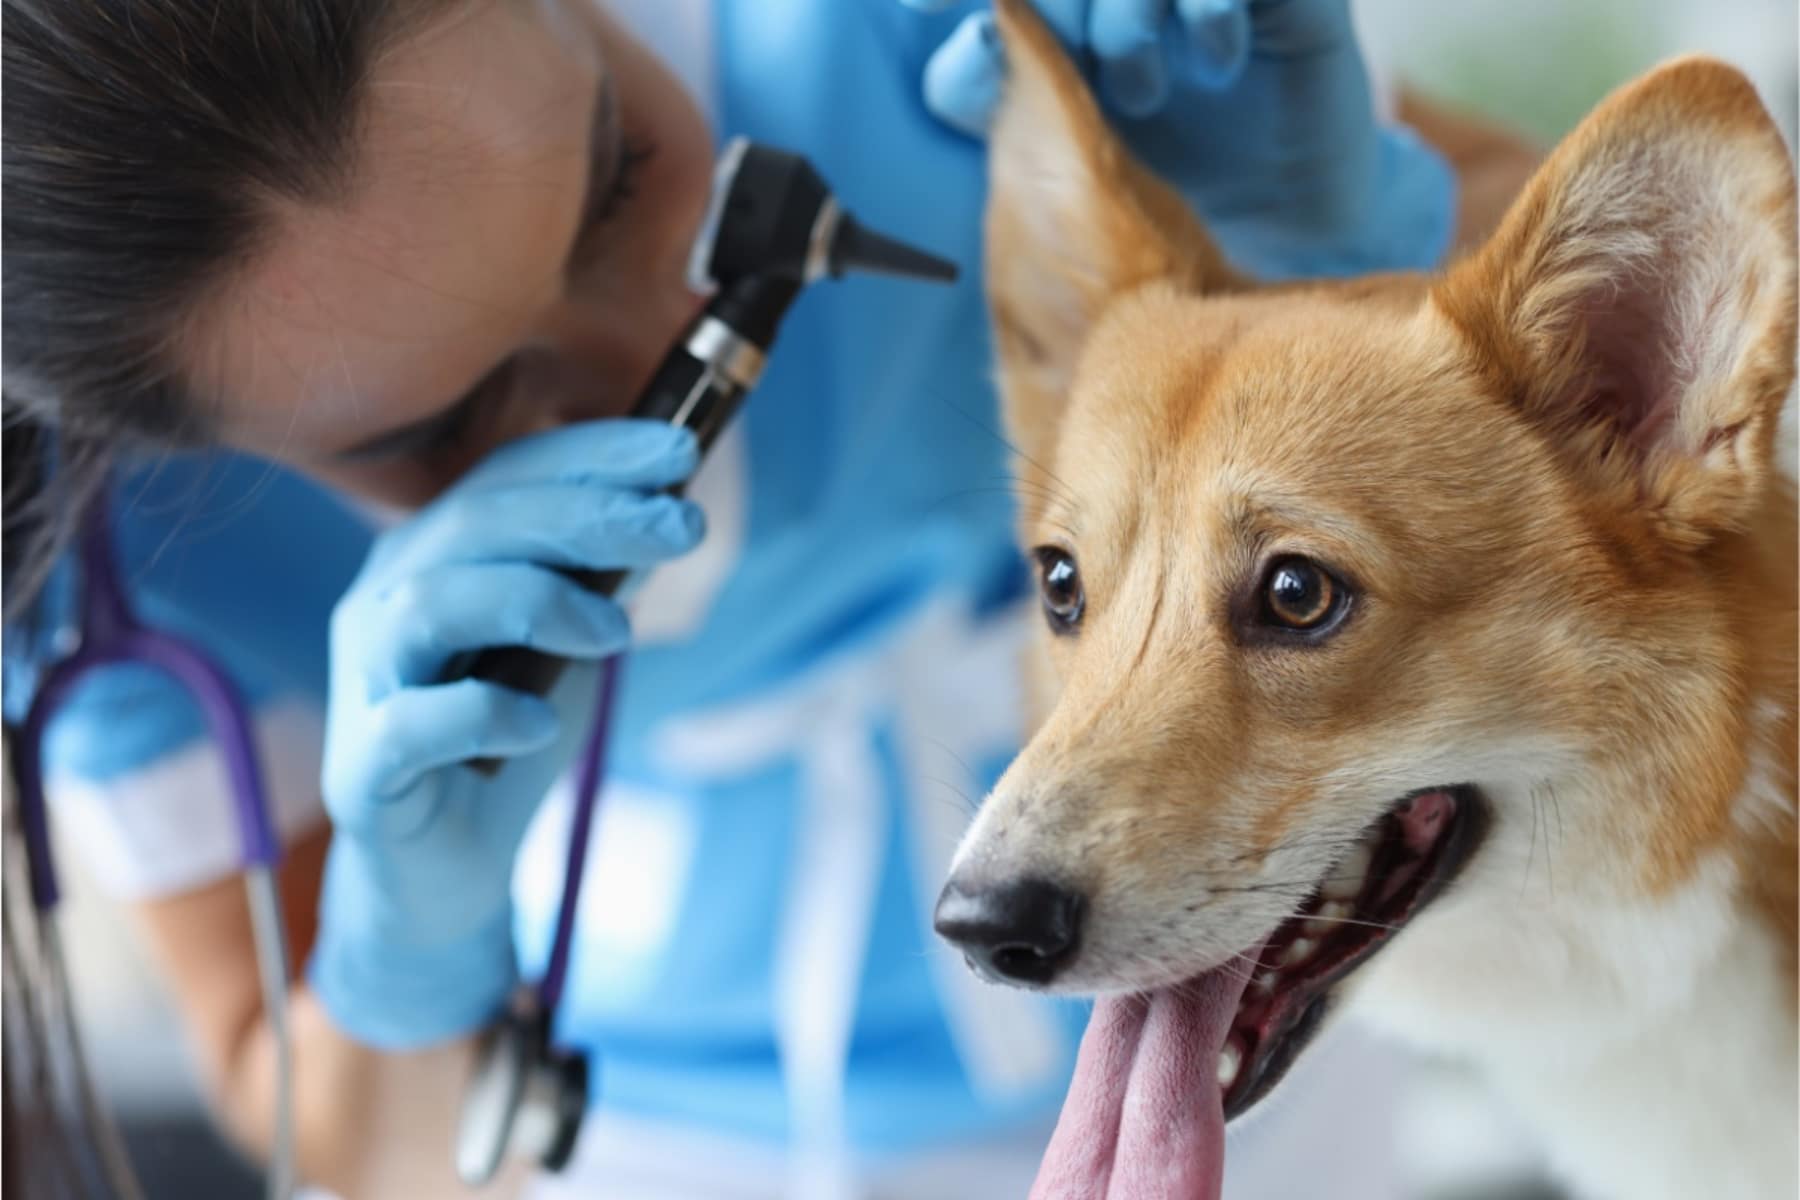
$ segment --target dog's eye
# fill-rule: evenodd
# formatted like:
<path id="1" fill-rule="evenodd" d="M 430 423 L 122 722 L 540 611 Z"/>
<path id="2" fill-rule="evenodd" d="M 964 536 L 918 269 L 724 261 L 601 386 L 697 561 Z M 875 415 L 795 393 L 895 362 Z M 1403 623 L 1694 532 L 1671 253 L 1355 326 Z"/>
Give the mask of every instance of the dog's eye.
<path id="1" fill-rule="evenodd" d="M 1072 633 L 1082 617 L 1085 605 L 1085 598 L 1079 574 L 1072 556 L 1065 551 L 1053 546 L 1041 546 L 1034 551 L 1038 569 L 1040 587 L 1046 616 L 1053 631 L 1060 634 Z"/>
<path id="2" fill-rule="evenodd" d="M 1328 571 L 1310 559 L 1292 555 L 1278 560 L 1271 565 L 1265 577 L 1261 592 L 1262 618 L 1265 623 L 1296 631 L 1317 632 L 1333 624 L 1341 617 L 1348 599 L 1348 592 Z"/>

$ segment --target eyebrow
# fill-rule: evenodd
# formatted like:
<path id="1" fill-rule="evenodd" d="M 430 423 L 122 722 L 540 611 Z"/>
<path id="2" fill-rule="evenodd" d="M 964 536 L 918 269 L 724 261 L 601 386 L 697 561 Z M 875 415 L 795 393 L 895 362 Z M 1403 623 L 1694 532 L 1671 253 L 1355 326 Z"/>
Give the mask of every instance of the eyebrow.
<path id="1" fill-rule="evenodd" d="M 594 257 L 598 247 L 597 231 L 608 209 L 616 181 L 627 156 L 612 76 L 603 72 L 597 85 L 588 141 L 588 167 L 579 219 L 564 265 L 564 275 L 577 274 Z M 334 459 L 351 462 L 399 457 L 431 445 L 450 430 L 469 421 L 489 390 L 487 384 L 507 363 L 505 358 L 485 372 L 468 390 L 450 404 L 422 418 L 372 436 L 333 454 Z"/>

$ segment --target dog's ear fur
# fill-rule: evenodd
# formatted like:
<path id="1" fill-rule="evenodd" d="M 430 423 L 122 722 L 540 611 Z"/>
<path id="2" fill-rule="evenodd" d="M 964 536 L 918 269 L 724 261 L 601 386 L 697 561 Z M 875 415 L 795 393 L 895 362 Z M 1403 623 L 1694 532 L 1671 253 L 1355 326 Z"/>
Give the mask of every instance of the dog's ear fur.
<path id="1" fill-rule="evenodd" d="M 1695 548 L 1749 521 L 1771 465 L 1779 413 L 1795 373 L 1795 183 L 1785 146 L 1747 79 L 1723 63 L 1692 57 L 1664 66 L 1612 95 L 1571 134 L 1537 172 L 1487 245 L 1448 274 L 1432 300 L 1466 335 L 1485 371 L 1550 436 L 1588 486 L 1634 511 L 1649 513 L 1655 532 L 1678 548 Z"/>
<path id="2" fill-rule="evenodd" d="M 1007 82 L 991 136 L 990 189 L 986 218 L 986 278 L 1009 430 L 1029 472 L 1047 457 L 1078 354 L 1106 301 L 1141 283 L 1171 278 L 1185 287 L 1218 291 L 1242 285 L 1178 195 L 1133 159 L 1108 128 L 1081 76 L 1026 0 L 1002 0 L 996 6 L 1008 62 Z"/>

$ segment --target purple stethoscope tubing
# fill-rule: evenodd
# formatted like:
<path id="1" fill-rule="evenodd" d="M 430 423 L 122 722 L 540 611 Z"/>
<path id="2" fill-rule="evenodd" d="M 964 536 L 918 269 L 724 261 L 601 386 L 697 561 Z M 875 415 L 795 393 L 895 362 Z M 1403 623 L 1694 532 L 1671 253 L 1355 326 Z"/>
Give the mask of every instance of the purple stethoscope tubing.
<path id="1" fill-rule="evenodd" d="M 234 684 L 210 657 L 184 639 L 144 626 L 131 610 L 118 578 L 103 502 L 95 502 L 83 524 L 79 548 L 83 577 L 77 650 L 50 667 L 31 702 L 16 745 L 13 764 L 20 797 L 20 814 L 34 903 L 43 912 L 55 907 L 60 894 L 50 851 L 47 810 L 43 798 L 41 747 L 49 722 L 75 688 L 94 670 L 126 663 L 141 663 L 165 670 L 193 696 L 225 760 L 246 866 L 272 867 L 280 858 L 280 840 L 273 823 L 247 708 Z M 550 953 L 536 992 L 545 1011 L 554 1012 L 560 1000 L 567 973 L 592 820 L 604 771 L 607 736 L 621 664 L 615 657 L 602 664 L 595 720 L 578 762 L 564 884 Z"/>
<path id="2" fill-rule="evenodd" d="M 596 707 L 590 732 L 577 763 L 570 830 L 567 842 L 564 882 L 546 968 L 536 987 L 538 1002 L 543 1013 L 554 1014 L 561 999 L 567 975 L 593 817 L 605 771 L 608 736 L 623 660 L 616 656 L 601 663 Z"/>
<path id="3" fill-rule="evenodd" d="M 256 751 L 250 714 L 237 688 L 216 662 L 191 642 L 140 623 L 126 599 L 117 574 L 104 491 L 91 502 L 80 527 L 78 553 L 81 574 L 77 644 L 73 652 L 51 663 L 36 689 L 17 737 L 7 738 L 33 907 L 43 916 L 52 912 L 61 898 L 51 852 L 42 770 L 42 744 L 52 718 L 74 691 L 93 671 L 122 664 L 144 664 L 168 674 L 193 698 L 223 758 L 234 804 L 267 1022 L 275 1036 L 278 1080 L 274 1134 L 265 1184 L 270 1200 L 285 1200 L 292 1192 L 294 1177 L 291 1044 L 287 1032 L 288 967 L 285 928 L 274 870 L 282 853 Z M 108 1164 L 131 1195 L 142 1194 L 120 1152 Z"/>
<path id="4" fill-rule="evenodd" d="M 83 576 L 79 615 L 79 643 L 74 652 L 51 665 L 37 688 L 15 744 L 14 767 L 20 800 L 20 818 L 31 875 L 32 898 L 39 910 L 53 909 L 60 895 L 50 853 L 47 813 L 43 797 L 41 746 L 50 721 L 75 688 L 95 669 L 136 662 L 163 670 L 191 693 L 225 761 L 246 866 L 272 867 L 280 857 L 280 842 L 271 817 L 247 708 L 233 683 L 212 659 L 184 639 L 144 626 L 132 612 L 118 580 L 103 500 L 96 500 L 82 523 L 79 552 Z"/>

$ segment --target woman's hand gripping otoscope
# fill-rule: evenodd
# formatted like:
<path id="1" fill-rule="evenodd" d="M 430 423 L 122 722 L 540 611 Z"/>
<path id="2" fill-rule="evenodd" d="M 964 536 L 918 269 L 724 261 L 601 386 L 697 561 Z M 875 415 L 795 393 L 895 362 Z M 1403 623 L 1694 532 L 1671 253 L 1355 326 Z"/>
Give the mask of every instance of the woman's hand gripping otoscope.
<path id="1" fill-rule="evenodd" d="M 699 460 L 695 438 L 686 430 L 660 422 L 612 418 L 568 427 L 504 445 L 415 517 L 383 535 L 331 619 L 331 697 L 322 782 L 335 833 L 323 895 L 323 932 L 311 966 L 314 987 L 341 1028 L 373 1046 L 404 1050 L 479 1027 L 500 1009 L 515 980 L 509 895 L 513 860 L 532 814 L 586 731 L 595 694 L 594 664 L 626 648 L 628 619 L 615 600 L 582 587 L 567 573 L 645 568 L 682 554 L 699 543 L 703 522 L 697 507 L 664 491 L 685 482 Z M 443 680 L 449 664 L 468 652 L 496 645 L 523 645 L 579 664 L 542 697 L 480 679 Z M 481 774 L 458 765 L 474 755 L 501 765 Z"/>
<path id="2" fill-rule="evenodd" d="M 690 550 L 701 539 L 702 515 L 678 493 L 756 381 L 784 314 L 807 283 L 855 269 L 949 281 L 955 266 L 863 228 L 844 211 L 812 167 L 799 157 L 739 140 L 722 156 L 689 274 L 714 297 L 673 346 L 628 419 L 597 420 L 503 446 L 419 514 L 385 534 L 333 616 L 324 796 L 336 831 L 324 886 L 325 932 L 311 965 L 314 986 L 343 1029 L 372 1045 L 402 1049 L 481 1026 L 502 1009 L 515 980 L 508 890 L 513 859 L 536 805 L 573 756 L 593 711 L 597 663 L 627 648 L 629 623 L 615 596 L 630 575 Z M 334 905 L 357 919 L 330 920 Z"/>
<path id="3" fill-rule="evenodd" d="M 716 170 L 711 200 L 689 262 L 690 286 L 713 295 L 703 312 L 683 331 L 634 406 L 633 416 L 691 430 L 703 456 L 757 383 L 783 318 L 806 284 L 858 270 L 948 283 L 958 276 L 955 265 L 864 227 L 846 211 L 806 159 L 740 138 L 726 147 Z M 457 660 L 447 678 L 474 677 L 533 694 L 545 694 L 557 681 L 563 665 L 552 649 L 528 645 L 506 645 Z M 613 596 L 629 586 L 625 571 L 575 571 L 569 575 L 593 592 Z M 491 772 L 497 764 L 479 756 L 469 764 L 478 771 Z"/>

